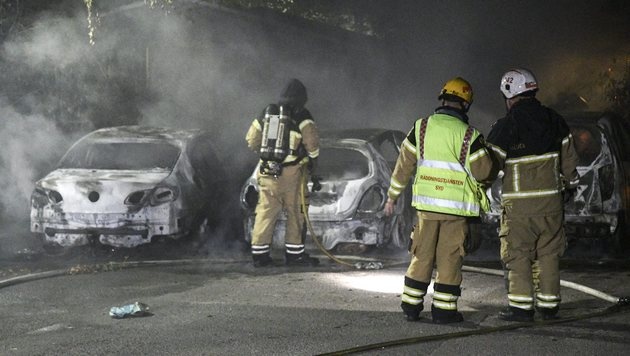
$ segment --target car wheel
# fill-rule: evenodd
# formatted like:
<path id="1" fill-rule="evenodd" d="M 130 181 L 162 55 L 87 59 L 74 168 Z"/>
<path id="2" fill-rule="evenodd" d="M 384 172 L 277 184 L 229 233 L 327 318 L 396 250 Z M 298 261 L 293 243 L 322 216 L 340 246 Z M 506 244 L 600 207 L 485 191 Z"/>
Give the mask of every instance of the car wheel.
<path id="1" fill-rule="evenodd" d="M 48 244 L 44 243 L 42 247 L 46 255 L 53 257 L 61 257 L 70 255 L 71 253 L 72 248 L 69 248 L 65 247 L 55 244 Z"/>
<path id="2" fill-rule="evenodd" d="M 473 221 L 468 224 L 469 228 L 469 232 L 465 239 L 464 244 L 464 249 L 467 254 L 472 253 L 479 249 L 482 243 L 482 235 L 483 237 L 482 225 L 480 221 Z"/>
<path id="3" fill-rule="evenodd" d="M 407 248 L 410 237 L 412 226 L 412 219 L 409 214 L 403 213 L 403 215 L 393 215 L 385 227 L 386 235 L 385 243 L 392 245 L 398 248 Z"/>

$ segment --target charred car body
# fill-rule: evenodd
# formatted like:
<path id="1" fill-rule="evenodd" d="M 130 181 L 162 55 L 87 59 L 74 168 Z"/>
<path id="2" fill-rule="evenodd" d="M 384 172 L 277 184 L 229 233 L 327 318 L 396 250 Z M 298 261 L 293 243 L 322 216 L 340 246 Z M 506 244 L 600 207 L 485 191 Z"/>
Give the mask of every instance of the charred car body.
<path id="1" fill-rule="evenodd" d="M 355 254 L 360 253 L 371 247 L 391 244 L 399 247 L 406 246 L 412 225 L 413 214 L 411 210 L 409 192 L 400 198 L 394 214 L 389 218 L 384 216 L 383 209 L 386 200 L 391 174 L 397 158 L 399 148 L 406 135 L 400 131 L 377 129 L 362 129 L 360 130 L 347 130 L 325 131 L 321 132 L 320 151 L 316 175 L 321 178 L 322 190 L 310 193 L 309 217 L 315 233 L 327 250 Z M 245 214 L 245 226 L 246 240 L 250 241 L 255 219 L 255 209 L 258 197 L 258 188 L 256 180 L 257 166 L 241 190 L 241 201 Z M 281 213 L 274 234 L 274 245 L 283 246 L 286 217 Z"/>
<path id="2" fill-rule="evenodd" d="M 627 238 L 628 205 L 630 201 L 630 130 L 626 124 L 613 114 L 579 113 L 564 116 L 570 128 L 579 158 L 577 169 L 580 176 L 580 182 L 574 195 L 565 201 L 565 231 L 569 241 L 577 239 L 606 239 L 611 250 L 618 251 L 628 243 Z M 478 227 L 485 229 L 481 234 L 487 237 L 497 237 L 501 208 L 500 204 L 501 186 L 500 178 L 486 191 L 492 206 L 492 211 L 482 216 L 483 220 L 488 223 Z"/>
<path id="3" fill-rule="evenodd" d="M 196 229 L 211 215 L 209 204 L 216 198 L 219 178 L 225 176 L 220 173 L 221 166 L 210 144 L 212 139 L 207 132 L 196 130 L 176 130 L 135 126 L 124 126 L 97 130 L 85 136 L 72 145 L 59 162 L 58 167 L 36 183 L 31 200 L 31 231 L 41 237 L 45 247 L 51 248 L 80 246 L 95 243 L 117 247 L 133 247 L 148 243 L 158 238 L 178 239 Z"/>

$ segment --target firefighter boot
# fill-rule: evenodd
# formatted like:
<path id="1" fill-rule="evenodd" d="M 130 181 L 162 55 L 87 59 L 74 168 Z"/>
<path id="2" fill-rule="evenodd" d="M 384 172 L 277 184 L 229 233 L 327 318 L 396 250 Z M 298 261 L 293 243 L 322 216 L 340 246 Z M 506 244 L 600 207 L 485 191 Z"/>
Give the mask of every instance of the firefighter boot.
<path id="1" fill-rule="evenodd" d="M 527 310 L 519 308 L 513 307 L 507 307 L 499 312 L 498 318 L 506 321 L 527 322 L 533 322 L 534 316 L 534 310 Z"/>
<path id="2" fill-rule="evenodd" d="M 545 320 L 551 320 L 558 319 L 557 312 L 558 314 L 559 307 L 557 306 L 553 308 L 548 308 L 536 307 L 536 311 L 541 314 L 542 319 Z"/>
<path id="3" fill-rule="evenodd" d="M 463 322 L 464 319 L 462 314 L 455 310 L 445 310 L 433 307 L 431 311 L 432 315 L 432 319 L 433 323 L 438 324 L 445 324 Z"/>
<path id="4" fill-rule="evenodd" d="M 423 305 L 421 304 L 417 306 L 416 306 L 402 302 L 401 305 L 401 309 L 403 310 L 406 320 L 411 322 L 420 320 L 420 313 L 423 309 Z"/>
<path id="5" fill-rule="evenodd" d="M 315 266 L 319 265 L 319 259 L 312 257 L 308 254 L 303 252 L 299 254 L 293 254 L 285 253 L 285 264 L 288 266 Z"/>
<path id="6" fill-rule="evenodd" d="M 253 262 L 254 267 L 264 267 L 272 265 L 273 261 L 269 253 L 266 253 L 262 254 L 252 254 Z"/>

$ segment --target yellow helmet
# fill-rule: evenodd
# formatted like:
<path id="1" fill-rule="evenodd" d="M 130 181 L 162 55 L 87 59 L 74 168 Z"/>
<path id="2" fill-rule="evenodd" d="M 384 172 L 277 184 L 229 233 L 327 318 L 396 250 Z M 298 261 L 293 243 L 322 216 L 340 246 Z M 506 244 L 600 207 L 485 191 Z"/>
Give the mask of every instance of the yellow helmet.
<path id="1" fill-rule="evenodd" d="M 455 97 L 465 101 L 468 105 L 472 104 L 473 100 L 473 92 L 472 87 L 469 82 L 460 77 L 456 77 L 446 82 L 443 88 L 440 93 L 438 99 L 448 99 L 450 95 L 450 97 Z"/>

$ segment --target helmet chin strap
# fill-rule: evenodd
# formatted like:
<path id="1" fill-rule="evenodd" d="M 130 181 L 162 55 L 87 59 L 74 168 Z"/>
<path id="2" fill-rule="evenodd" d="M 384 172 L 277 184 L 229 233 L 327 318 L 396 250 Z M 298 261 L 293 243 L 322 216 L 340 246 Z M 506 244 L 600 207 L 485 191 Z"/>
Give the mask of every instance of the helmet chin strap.
<path id="1" fill-rule="evenodd" d="M 442 100 L 442 106 L 448 106 L 454 109 L 456 109 L 462 111 L 463 113 L 467 113 L 471 105 L 464 101 L 458 101 Z M 459 108 L 456 106 L 458 104 Z"/>

